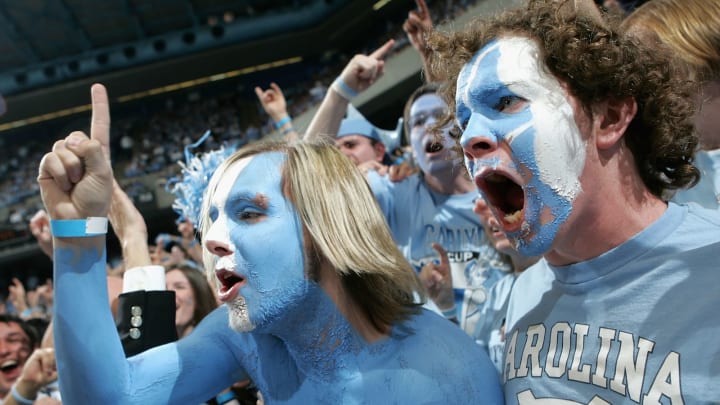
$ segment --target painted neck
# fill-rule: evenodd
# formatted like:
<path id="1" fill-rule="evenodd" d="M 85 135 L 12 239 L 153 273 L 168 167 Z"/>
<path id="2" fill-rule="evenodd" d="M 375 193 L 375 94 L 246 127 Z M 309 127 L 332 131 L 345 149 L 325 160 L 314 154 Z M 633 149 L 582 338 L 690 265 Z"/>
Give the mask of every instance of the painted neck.
<path id="1" fill-rule="evenodd" d="M 358 321 L 356 312 L 345 304 L 346 296 L 340 288 L 334 288 L 340 282 L 335 275 L 335 281 L 327 280 L 326 274 L 322 274 L 320 283 L 310 282 L 305 299 L 285 314 L 283 318 L 270 333 L 276 336 L 285 342 L 290 353 L 297 363 L 298 367 L 306 374 L 328 381 L 338 378 L 346 370 L 350 369 L 357 353 L 379 338 L 380 334 L 368 333 L 369 323 Z M 343 362 L 344 368 L 337 367 L 339 362 Z M 326 289 L 332 292 L 327 294 Z"/>

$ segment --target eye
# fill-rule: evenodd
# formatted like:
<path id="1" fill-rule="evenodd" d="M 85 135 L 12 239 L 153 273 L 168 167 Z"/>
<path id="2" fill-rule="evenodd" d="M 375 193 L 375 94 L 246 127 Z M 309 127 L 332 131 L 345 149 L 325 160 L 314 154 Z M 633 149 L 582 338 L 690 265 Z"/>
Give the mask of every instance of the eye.
<path id="1" fill-rule="evenodd" d="M 526 100 L 520 97 L 512 95 L 502 96 L 498 102 L 494 107 L 495 110 L 500 112 L 507 113 L 512 113 L 520 111 L 524 106 L 526 104 Z"/>
<path id="2" fill-rule="evenodd" d="M 245 210 L 240 211 L 238 214 L 238 218 L 242 221 L 252 222 L 256 222 L 264 216 L 262 213 L 255 211 L 245 209 Z"/>

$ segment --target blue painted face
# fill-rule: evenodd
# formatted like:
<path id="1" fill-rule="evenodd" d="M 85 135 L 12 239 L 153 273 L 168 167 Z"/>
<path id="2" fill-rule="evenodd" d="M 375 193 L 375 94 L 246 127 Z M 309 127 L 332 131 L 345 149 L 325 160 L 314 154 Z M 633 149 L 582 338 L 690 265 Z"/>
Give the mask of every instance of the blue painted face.
<path id="1" fill-rule="evenodd" d="M 448 107 L 441 97 L 435 94 L 429 93 L 419 97 L 412 103 L 409 113 L 410 140 L 414 156 L 419 168 L 425 173 L 432 174 L 447 170 L 453 170 L 461 162 L 455 148 L 457 143 L 449 136 L 449 127 L 442 131 L 440 138 L 430 130 L 441 116 L 446 114 Z"/>
<path id="2" fill-rule="evenodd" d="M 287 311 L 290 306 L 296 306 L 306 294 L 309 284 L 304 271 L 304 244 L 301 222 L 293 205 L 286 198 L 281 189 L 281 171 L 286 159 L 286 154 L 276 152 L 257 155 L 236 161 L 222 174 L 212 200 L 211 218 L 213 222 L 205 237 L 205 242 L 218 256 L 215 263 L 216 275 L 220 283 L 219 298 L 229 306 L 230 326 L 239 331 L 261 330 L 270 325 Z M 217 249 L 219 245 L 227 250 Z"/>
<path id="3" fill-rule="evenodd" d="M 558 80 L 544 69 L 537 44 L 527 37 L 504 37 L 489 43 L 479 51 L 462 70 L 457 81 L 456 104 L 456 116 L 462 132 L 461 142 L 465 155 L 465 164 L 481 193 L 494 213 L 504 231 L 523 255 L 540 255 L 549 250 L 561 226 L 571 214 L 573 202 L 581 190 L 579 179 L 584 167 L 586 144 L 576 123 L 571 98 Z"/>

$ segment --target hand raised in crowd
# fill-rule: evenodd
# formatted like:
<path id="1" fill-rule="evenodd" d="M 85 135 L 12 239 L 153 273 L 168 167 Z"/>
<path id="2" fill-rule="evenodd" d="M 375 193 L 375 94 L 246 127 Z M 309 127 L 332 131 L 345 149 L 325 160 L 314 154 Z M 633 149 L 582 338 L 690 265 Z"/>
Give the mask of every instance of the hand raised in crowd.
<path id="1" fill-rule="evenodd" d="M 18 314 L 22 314 L 28 307 L 27 296 L 26 291 L 22 282 L 13 276 L 12 280 L 12 284 L 8 288 L 9 295 L 8 298 L 15 308 L 15 309 Z"/>
<path id="2" fill-rule="evenodd" d="M 29 223 L 29 227 L 32 234 L 36 239 L 38 245 L 45 254 L 52 260 L 53 256 L 53 252 L 52 235 L 50 231 L 50 219 L 46 211 L 41 209 L 34 214 Z"/>
<path id="3" fill-rule="evenodd" d="M 125 268 L 130 268 L 151 265 L 151 260 L 147 242 L 148 234 L 146 222 L 130 198 L 122 189 L 117 182 L 113 180 L 112 193 L 112 200 L 110 206 L 108 218 L 119 241 L 122 249 L 122 255 L 124 262 Z"/>
<path id="4" fill-rule="evenodd" d="M 15 384 L 15 388 L 20 395 L 25 398 L 35 398 L 40 390 L 40 389 L 57 380 L 58 376 L 56 365 L 54 348 L 42 348 L 35 350 L 25 363 L 20 376 Z M 60 403 L 55 400 L 57 402 L 44 402 L 48 404 Z M 40 402 L 35 401 L 36 404 Z"/>
<path id="5" fill-rule="evenodd" d="M 255 87 L 255 92 L 265 111 L 271 118 L 274 122 L 278 122 L 286 116 L 288 116 L 286 99 L 280 87 L 276 83 L 272 82 L 270 84 L 270 88 L 264 90 L 259 87 Z"/>
<path id="6" fill-rule="evenodd" d="M 424 59 L 429 53 L 427 46 L 426 38 L 428 33 L 433 29 L 433 24 L 428 7 L 424 0 L 416 0 L 417 9 L 409 11 L 408 17 L 403 24 L 403 29 L 406 34 L 409 41 L 412 45 L 420 54 Z"/>
<path id="7" fill-rule="evenodd" d="M 365 90 L 378 80 L 384 74 L 384 59 L 394 46 L 394 40 L 389 40 L 384 44 L 369 55 L 358 54 L 353 57 L 343 70 L 340 76 L 343 82 L 353 90 L 359 93 Z"/>
<path id="8" fill-rule="evenodd" d="M 448 256 L 444 248 L 439 243 L 432 243 L 432 247 L 438 252 L 440 260 L 438 264 L 432 262 L 423 266 L 419 276 L 423 284 L 427 290 L 429 296 L 441 311 L 455 307 L 454 298 L 454 294 L 452 286 L 452 276 Z"/>
<path id="9" fill-rule="evenodd" d="M 419 54 L 422 60 L 426 82 L 434 82 L 436 79 L 431 76 L 428 68 L 431 51 L 427 45 L 427 36 L 433 28 L 433 24 L 431 16 L 425 0 L 416 0 L 417 9 L 409 11 L 408 17 L 403 24 L 403 28 L 409 41 Z"/>
<path id="10" fill-rule="evenodd" d="M 109 140 L 110 124 L 110 117 L 107 93 L 103 85 L 96 84 L 91 87 L 92 109 L 90 137 L 79 131 L 72 132 L 65 139 L 55 142 L 52 152 L 46 154 L 41 161 L 38 179 L 42 200 L 52 219 L 84 219 L 90 217 L 107 217 L 111 202 L 113 182 L 113 174 L 110 162 Z"/>

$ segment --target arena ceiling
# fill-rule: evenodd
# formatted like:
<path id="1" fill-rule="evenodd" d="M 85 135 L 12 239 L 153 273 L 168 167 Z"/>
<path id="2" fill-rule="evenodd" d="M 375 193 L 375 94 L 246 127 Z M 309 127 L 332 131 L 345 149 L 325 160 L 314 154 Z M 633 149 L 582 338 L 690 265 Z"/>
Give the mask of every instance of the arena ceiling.
<path id="1" fill-rule="evenodd" d="M 399 0 L 85 0 L 0 0 L 0 92 L 7 102 L 7 110 L 0 123 L 16 122 L 51 111 L 61 111 L 87 104 L 89 83 L 97 81 L 105 83 L 119 97 L 137 94 L 149 89 L 229 71 L 247 69 L 290 60 L 331 47 L 341 47 L 344 40 L 362 34 L 363 24 L 394 8 L 411 8 L 415 2 Z"/>

